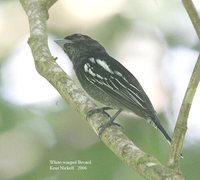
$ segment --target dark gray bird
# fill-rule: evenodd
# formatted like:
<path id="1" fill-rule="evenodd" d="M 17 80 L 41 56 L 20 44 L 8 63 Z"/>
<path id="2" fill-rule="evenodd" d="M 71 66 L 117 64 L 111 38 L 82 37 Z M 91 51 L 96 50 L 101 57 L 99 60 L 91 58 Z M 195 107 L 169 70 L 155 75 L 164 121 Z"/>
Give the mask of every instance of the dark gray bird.
<path id="1" fill-rule="evenodd" d="M 108 107 L 101 108 L 101 110 L 115 109 L 119 110 L 117 112 L 108 122 L 101 126 L 100 135 L 104 130 L 104 129 L 114 123 L 115 118 L 124 110 L 128 110 L 145 119 L 149 122 L 155 127 L 159 129 L 169 143 L 171 142 L 171 138 L 166 131 L 162 126 L 156 113 L 148 97 L 142 87 L 138 81 L 123 65 L 113 58 L 108 54 L 103 46 L 88 36 L 80 34 L 75 34 L 67 36 L 61 40 L 54 40 L 65 52 L 69 57 L 73 64 L 74 69 L 78 79 L 84 90 L 94 99 L 107 106 Z M 96 110 L 92 110 L 88 113 L 99 112 Z"/>

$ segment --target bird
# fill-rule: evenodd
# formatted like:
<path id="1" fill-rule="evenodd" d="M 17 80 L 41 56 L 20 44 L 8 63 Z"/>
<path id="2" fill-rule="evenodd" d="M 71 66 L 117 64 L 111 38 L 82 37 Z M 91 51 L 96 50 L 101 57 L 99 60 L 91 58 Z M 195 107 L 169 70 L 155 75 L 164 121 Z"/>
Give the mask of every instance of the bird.
<path id="1" fill-rule="evenodd" d="M 157 114 L 150 100 L 139 82 L 134 75 L 130 72 L 118 61 L 109 55 L 104 47 L 97 41 L 86 35 L 76 33 L 67 36 L 63 39 L 54 40 L 64 51 L 67 54 L 73 65 L 73 68 L 80 83 L 82 87 L 90 97 L 104 105 L 105 107 L 89 110 L 88 115 L 98 112 L 104 112 L 111 109 L 117 111 L 112 117 L 107 113 L 109 120 L 105 123 L 98 128 L 100 128 L 99 135 L 103 133 L 106 128 L 114 124 L 118 125 L 114 121 L 119 114 L 123 111 L 131 112 L 144 119 L 151 124 L 156 128 L 159 129 L 166 139 L 168 143 L 171 143 L 171 138 L 164 128 L 161 124 Z"/>

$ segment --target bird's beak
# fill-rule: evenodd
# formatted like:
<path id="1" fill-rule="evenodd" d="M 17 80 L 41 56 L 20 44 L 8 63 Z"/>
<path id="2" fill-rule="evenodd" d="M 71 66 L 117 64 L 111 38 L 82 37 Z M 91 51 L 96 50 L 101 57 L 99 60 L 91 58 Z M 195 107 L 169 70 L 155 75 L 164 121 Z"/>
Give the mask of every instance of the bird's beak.
<path id="1" fill-rule="evenodd" d="M 57 39 L 59 40 L 54 40 L 54 42 L 56 42 L 60 47 L 64 48 L 65 43 L 66 44 L 69 44 L 74 43 L 70 40 L 66 39 Z"/>

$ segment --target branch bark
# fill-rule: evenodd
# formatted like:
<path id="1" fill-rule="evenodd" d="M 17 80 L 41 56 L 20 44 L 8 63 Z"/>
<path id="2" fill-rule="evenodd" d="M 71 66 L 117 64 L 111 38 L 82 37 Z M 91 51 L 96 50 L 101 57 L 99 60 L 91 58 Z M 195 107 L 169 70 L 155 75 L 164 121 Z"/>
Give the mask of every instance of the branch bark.
<path id="1" fill-rule="evenodd" d="M 192 103 L 194 96 L 200 80 L 200 55 L 199 55 L 188 85 L 183 101 L 181 107 L 176 124 L 172 140 L 172 143 L 170 151 L 170 155 L 168 163 L 168 166 L 173 169 L 175 169 L 179 171 L 180 165 L 179 167 L 180 160 L 180 156 L 182 149 L 185 136 L 187 128 L 187 122 L 189 113 Z M 196 10 L 191 0 L 182 0 L 183 4 L 192 22 L 197 34 L 200 40 L 200 19 Z"/>
<path id="2" fill-rule="evenodd" d="M 30 47 L 34 58 L 36 68 L 38 72 L 45 78 L 56 88 L 63 98 L 79 112 L 85 120 L 87 112 L 92 109 L 96 107 L 95 103 L 88 98 L 85 94 L 70 78 L 57 64 L 51 54 L 47 44 L 47 32 L 46 21 L 48 18 L 48 10 L 57 0 L 20 0 L 21 3 L 28 17 L 30 29 L 30 37 L 28 41 Z M 102 136 L 102 141 L 123 161 L 140 174 L 147 179 L 155 179 L 153 180 L 168 179 L 179 180 L 184 179 L 182 175 L 178 172 L 163 165 L 156 159 L 150 155 L 146 154 L 135 145 L 119 128 L 115 126 L 111 126 L 105 130 Z M 98 135 L 98 128 L 101 124 L 106 122 L 107 117 L 102 114 L 95 114 L 87 120 L 89 124 Z"/>

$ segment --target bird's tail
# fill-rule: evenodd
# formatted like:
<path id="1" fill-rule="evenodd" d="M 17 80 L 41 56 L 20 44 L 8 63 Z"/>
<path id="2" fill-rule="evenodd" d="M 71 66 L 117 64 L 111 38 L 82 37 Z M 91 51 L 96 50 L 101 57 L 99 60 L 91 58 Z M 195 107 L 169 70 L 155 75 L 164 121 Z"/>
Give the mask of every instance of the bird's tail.
<path id="1" fill-rule="evenodd" d="M 171 145 L 172 138 L 171 140 L 171 138 L 163 127 L 160 123 L 160 121 L 158 117 L 157 116 L 156 114 L 153 118 L 152 117 L 150 121 L 152 121 L 149 123 L 153 123 L 153 126 L 158 129 L 160 130 L 160 131 L 164 136 L 169 144 Z M 183 154 L 181 152 L 180 157 L 183 158 Z"/>
<path id="2" fill-rule="evenodd" d="M 171 138 L 161 124 L 159 119 L 156 114 L 154 117 L 150 117 L 152 118 L 147 121 L 155 127 L 155 128 L 160 130 L 160 131 L 164 136 L 169 144 L 171 144 Z"/>

